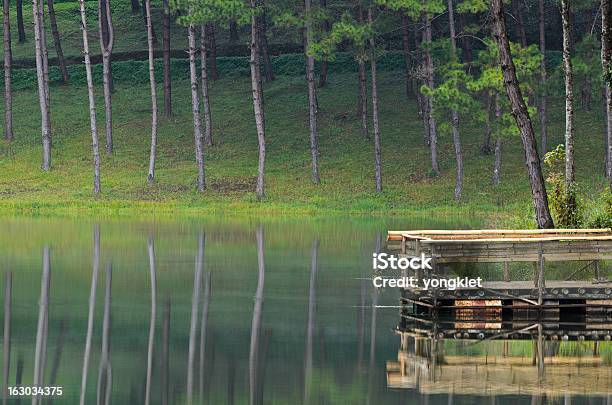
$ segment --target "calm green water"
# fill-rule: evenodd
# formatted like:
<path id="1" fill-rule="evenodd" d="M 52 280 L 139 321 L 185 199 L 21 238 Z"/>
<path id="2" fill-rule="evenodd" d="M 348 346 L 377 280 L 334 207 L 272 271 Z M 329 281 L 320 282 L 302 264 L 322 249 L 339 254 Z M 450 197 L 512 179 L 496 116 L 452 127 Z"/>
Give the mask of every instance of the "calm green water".
<path id="1" fill-rule="evenodd" d="M 397 362 L 401 340 L 394 330 L 399 323 L 398 292 L 388 289 L 377 293 L 368 281 L 371 253 L 379 247 L 383 249 L 386 229 L 479 227 L 478 221 L 452 220 L 363 219 L 267 220 L 229 218 L 186 221 L 81 221 L 62 219 L 0 219 L 0 267 L 3 297 L 7 288 L 6 273 L 12 275 L 11 334 L 9 385 L 21 378 L 22 385 L 33 385 L 37 362 L 43 385 L 62 386 L 63 396 L 54 398 L 53 403 L 79 404 L 88 327 L 88 313 L 94 263 L 98 272 L 85 403 L 94 404 L 108 395 L 110 404 L 143 404 L 149 390 L 150 404 L 258 404 L 505 403 L 610 403 L 610 397 L 600 392 L 545 400 L 531 395 L 474 396 L 443 393 L 422 394 L 418 388 L 390 388 L 387 379 L 387 361 Z M 503 349 L 498 341 L 473 346 L 446 342 L 447 353 L 496 356 Z M 604 343 L 598 350 L 604 373 L 599 373 L 598 389 L 612 387 L 611 348 Z M 573 358 L 594 356 L 590 346 L 569 342 L 562 355 Z M 531 358 L 532 342 L 511 342 L 510 354 Z M 38 305 L 46 288 L 43 271 L 47 247 L 49 260 L 48 307 Z M 99 255 L 96 261 L 95 231 L 99 230 Z M 152 308 L 156 312 L 150 336 Z M 30 397 L 21 397 L 21 403 L 31 403 Z M 152 290 L 152 274 L 157 282 Z M 19 403 L 13 396 L 8 403 Z"/>

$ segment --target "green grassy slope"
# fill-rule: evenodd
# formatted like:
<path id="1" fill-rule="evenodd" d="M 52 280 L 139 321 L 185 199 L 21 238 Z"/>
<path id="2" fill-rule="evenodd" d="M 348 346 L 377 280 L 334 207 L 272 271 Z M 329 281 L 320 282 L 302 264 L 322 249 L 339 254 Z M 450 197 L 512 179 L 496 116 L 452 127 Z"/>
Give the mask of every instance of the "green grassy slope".
<path id="1" fill-rule="evenodd" d="M 213 84 L 211 94 L 215 145 L 206 151 L 208 190 L 201 196 L 195 190 L 196 173 L 188 81 L 178 76 L 174 82 L 175 118 L 160 121 L 157 180 L 152 187 L 146 181 L 150 132 L 150 100 L 147 86 L 119 84 L 114 95 L 114 129 L 116 150 L 113 156 L 102 155 L 102 195 L 97 198 L 92 195 L 91 141 L 85 88 L 79 86 L 56 86 L 52 88 L 52 115 L 54 136 L 53 169 L 49 174 L 40 170 L 41 153 L 38 105 L 35 91 L 19 91 L 15 97 L 15 141 L 11 144 L 0 142 L 0 206 L 4 212 L 72 212 L 92 209 L 115 213 L 130 206 L 130 210 L 164 212 L 179 208 L 187 214 L 216 211 L 379 213 L 407 213 L 437 209 L 438 214 L 530 214 L 530 192 L 518 137 L 505 141 L 501 186 L 490 186 L 493 157 L 479 155 L 483 126 L 464 116 L 462 132 L 466 160 L 464 202 L 453 202 L 454 156 L 450 137 L 442 134 L 439 145 L 443 175 L 437 179 L 429 177 L 429 152 L 422 142 L 422 124 L 417 115 L 415 101 L 404 97 L 401 76 L 392 72 L 380 77 L 380 87 L 384 192 L 378 196 L 373 190 L 373 142 L 361 137 L 355 111 L 356 76 L 348 73 L 331 76 L 329 86 L 320 91 L 320 158 L 322 185 L 311 184 L 305 83 L 302 77 L 282 76 L 272 83 L 265 85 L 267 138 L 267 199 L 257 202 L 253 193 L 257 162 L 257 145 L 248 78 L 223 79 Z M 602 118 L 595 112 L 577 115 L 576 163 L 580 190 L 590 198 L 595 198 L 603 188 L 602 149 Z M 551 109 L 550 146 L 563 141 L 563 112 L 558 99 Z M 102 138 L 101 89 L 97 88 L 100 132 Z"/>

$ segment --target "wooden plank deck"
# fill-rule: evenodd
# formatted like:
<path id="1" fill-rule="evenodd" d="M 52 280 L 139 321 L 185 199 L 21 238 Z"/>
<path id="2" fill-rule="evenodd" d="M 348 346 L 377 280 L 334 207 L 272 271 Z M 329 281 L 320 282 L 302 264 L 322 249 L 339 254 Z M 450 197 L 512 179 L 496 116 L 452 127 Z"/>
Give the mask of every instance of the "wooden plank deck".
<path id="1" fill-rule="evenodd" d="M 440 230 L 388 231 L 388 250 L 399 251 L 400 256 L 418 256 L 422 253 L 435 259 L 435 263 L 486 262 L 537 262 L 542 258 L 546 261 L 575 261 L 612 260 L 612 229 L 558 229 L 554 230 Z"/>

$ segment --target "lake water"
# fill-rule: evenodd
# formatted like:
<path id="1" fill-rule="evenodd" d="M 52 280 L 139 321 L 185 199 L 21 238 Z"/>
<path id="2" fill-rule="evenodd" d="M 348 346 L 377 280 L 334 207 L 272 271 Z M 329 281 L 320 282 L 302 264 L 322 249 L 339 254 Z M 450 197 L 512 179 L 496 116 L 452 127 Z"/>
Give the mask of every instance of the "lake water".
<path id="1" fill-rule="evenodd" d="M 408 354 L 408 368 L 424 368 L 414 382 L 407 376 L 397 385 L 389 378 L 402 353 L 417 353 L 427 348 L 405 349 L 396 330 L 399 323 L 399 292 L 393 289 L 375 290 L 369 282 L 372 252 L 385 248 L 384 237 L 388 229 L 463 228 L 483 226 L 479 221 L 422 219 L 322 218 L 309 220 L 287 219 L 220 218 L 205 220 L 92 220 L 0 218 L 0 250 L 1 294 L 5 296 L 10 273 L 11 308 L 4 307 L 2 321 L 10 314 L 10 354 L 8 384 L 61 386 L 63 393 L 53 403 L 79 404 L 89 323 L 92 329 L 84 403 L 144 404 L 148 397 L 151 404 L 375 404 L 392 403 L 465 404 L 612 403 L 612 346 L 606 341 L 595 348 L 592 342 L 562 342 L 549 362 L 570 365 L 559 368 L 548 367 L 548 384 L 563 378 L 564 384 L 584 384 L 584 380 L 562 370 L 596 370 L 594 388 L 586 386 L 572 395 L 555 394 L 554 387 L 542 395 L 534 395 L 526 382 L 523 390 L 515 382 L 531 370 L 532 342 L 444 342 L 449 365 L 437 369 Z M 479 382 L 466 373 L 464 381 L 450 387 L 445 376 L 461 372 L 461 367 L 450 368 L 451 357 L 456 361 L 462 357 L 497 359 L 510 356 L 517 361 L 501 371 L 478 366 L 479 372 L 506 378 L 511 389 L 502 395 L 470 393 L 466 388 Z M 489 266 L 480 270 L 460 268 L 457 273 L 492 275 L 498 270 Z M 92 279 L 96 267 L 98 272 L 94 307 L 90 307 Z M 30 397 L 9 397 L 9 403 L 30 403 Z"/>

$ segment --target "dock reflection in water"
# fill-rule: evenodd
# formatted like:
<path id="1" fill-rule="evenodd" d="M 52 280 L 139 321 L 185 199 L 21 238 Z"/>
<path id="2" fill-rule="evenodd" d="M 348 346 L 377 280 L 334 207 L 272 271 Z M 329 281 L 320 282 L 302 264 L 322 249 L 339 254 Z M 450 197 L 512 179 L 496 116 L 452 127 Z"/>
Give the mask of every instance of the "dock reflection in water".
<path id="1" fill-rule="evenodd" d="M 473 272 L 482 263 L 494 263 L 503 265 L 503 273 L 492 272 L 481 287 L 423 290 L 421 286 L 402 288 L 400 319 L 396 332 L 400 339 L 397 360 L 389 360 L 386 365 L 388 388 L 417 390 L 425 396 L 446 394 L 449 403 L 462 396 L 475 396 L 496 398 L 518 396 L 532 397 L 531 403 L 552 402 L 571 403 L 571 399 L 589 397 L 588 404 L 596 398 L 610 404 L 612 390 L 612 283 L 608 278 L 604 261 L 612 258 L 612 234 L 611 230 L 596 229 L 592 230 L 458 231 L 425 231 L 389 232 L 390 249 L 399 251 L 405 257 L 416 257 L 423 253 L 433 258 L 434 268 L 415 276 L 420 279 L 454 277 L 456 267 Z M 513 274 L 510 264 L 533 262 L 531 271 Z"/>

